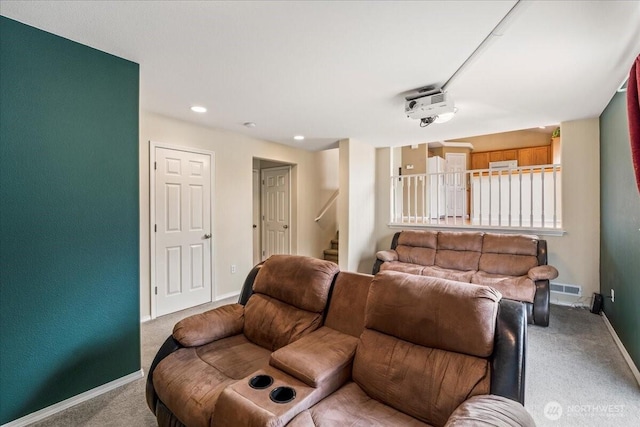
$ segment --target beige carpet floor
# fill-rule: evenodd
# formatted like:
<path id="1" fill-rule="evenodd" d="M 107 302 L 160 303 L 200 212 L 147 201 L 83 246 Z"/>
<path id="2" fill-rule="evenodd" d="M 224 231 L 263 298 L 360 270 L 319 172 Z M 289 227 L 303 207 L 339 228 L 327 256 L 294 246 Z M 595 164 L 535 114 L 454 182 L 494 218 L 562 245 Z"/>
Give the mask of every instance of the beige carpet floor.
<path id="1" fill-rule="evenodd" d="M 640 388 L 606 328 L 602 317 L 592 314 L 587 309 L 558 306 L 552 306 L 550 328 L 532 326 L 528 328 L 528 345 L 525 406 L 534 418 L 538 426 L 599 426 L 634 427 L 640 425 Z M 145 399 L 145 379 L 141 379 L 50 417 L 33 425 L 40 427 L 68 427 L 72 426 L 103 427 L 107 426 L 130 427 L 146 427 L 156 426 L 155 419 L 147 407 Z M 142 367 L 146 373 L 157 350 L 171 332 L 173 325 L 181 318 L 212 308 L 217 304 L 208 304 L 143 323 L 141 327 L 142 344 Z"/>

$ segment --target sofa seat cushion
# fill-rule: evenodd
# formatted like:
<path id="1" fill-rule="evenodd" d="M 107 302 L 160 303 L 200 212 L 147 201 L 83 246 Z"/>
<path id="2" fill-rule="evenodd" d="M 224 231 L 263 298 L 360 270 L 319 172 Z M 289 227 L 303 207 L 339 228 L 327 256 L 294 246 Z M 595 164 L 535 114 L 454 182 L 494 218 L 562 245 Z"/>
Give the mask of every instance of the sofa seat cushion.
<path id="1" fill-rule="evenodd" d="M 502 274 L 491 274 L 483 271 L 479 271 L 472 276 L 471 283 L 481 285 L 492 287 L 501 293 L 504 298 L 519 301 L 533 303 L 535 295 L 536 289 L 535 283 L 527 276 L 510 276 Z"/>
<path id="2" fill-rule="evenodd" d="M 444 268 L 436 266 L 426 266 L 422 271 L 422 276 L 427 276 L 451 280 L 468 283 L 470 283 L 473 276 L 476 272 L 475 270 L 463 271 Z"/>
<path id="3" fill-rule="evenodd" d="M 361 427 L 376 426 L 430 426 L 368 396 L 357 384 L 350 382 L 309 409 L 302 412 L 289 423 L 288 427 L 357 426 Z"/>
<path id="4" fill-rule="evenodd" d="M 380 265 L 380 271 L 385 271 L 387 270 L 392 271 L 396 271 L 409 274 L 421 275 L 423 270 L 426 266 L 396 261 L 391 262 L 386 262 Z"/>
<path id="5" fill-rule="evenodd" d="M 153 384 L 159 398 L 178 418 L 182 423 L 191 427 L 209 426 L 218 396 L 227 385 L 245 377 L 268 363 L 271 352 L 250 342 L 242 335 L 237 335 L 195 348 L 182 348 L 171 354 L 161 361 L 156 368 L 153 375 Z"/>

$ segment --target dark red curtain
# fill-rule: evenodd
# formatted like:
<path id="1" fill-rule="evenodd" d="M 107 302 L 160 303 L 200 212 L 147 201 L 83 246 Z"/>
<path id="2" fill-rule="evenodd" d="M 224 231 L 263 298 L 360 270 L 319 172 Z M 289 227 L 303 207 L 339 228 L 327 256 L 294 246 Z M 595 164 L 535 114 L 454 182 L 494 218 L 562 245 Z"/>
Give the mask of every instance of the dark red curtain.
<path id="1" fill-rule="evenodd" d="M 639 54 L 631 68 L 627 86 L 627 107 L 632 158 L 638 189 L 640 192 L 640 88 L 639 84 L 640 80 L 640 56 Z"/>

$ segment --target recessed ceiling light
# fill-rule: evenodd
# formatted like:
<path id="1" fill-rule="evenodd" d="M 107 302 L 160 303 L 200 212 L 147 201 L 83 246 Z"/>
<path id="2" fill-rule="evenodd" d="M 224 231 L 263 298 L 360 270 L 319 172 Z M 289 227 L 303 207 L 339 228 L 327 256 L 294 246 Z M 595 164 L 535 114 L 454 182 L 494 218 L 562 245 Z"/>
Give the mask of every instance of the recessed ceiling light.
<path id="1" fill-rule="evenodd" d="M 192 106 L 191 109 L 193 112 L 200 113 L 204 113 L 208 110 L 204 107 L 200 106 Z"/>
<path id="2" fill-rule="evenodd" d="M 243 126 L 247 127 L 248 128 L 252 128 L 256 127 L 256 124 L 253 122 L 246 122 L 242 124 L 244 125 Z"/>
<path id="3" fill-rule="evenodd" d="M 301 141 L 305 139 L 305 137 L 301 135 L 297 135 L 293 137 L 295 139 L 293 140 Z"/>

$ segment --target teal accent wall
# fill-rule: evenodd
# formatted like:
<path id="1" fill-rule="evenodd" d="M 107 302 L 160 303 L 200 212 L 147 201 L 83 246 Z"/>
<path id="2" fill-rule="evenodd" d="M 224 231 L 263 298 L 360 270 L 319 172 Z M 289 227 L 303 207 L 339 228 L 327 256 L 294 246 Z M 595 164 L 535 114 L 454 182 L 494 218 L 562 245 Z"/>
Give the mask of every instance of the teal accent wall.
<path id="1" fill-rule="evenodd" d="M 0 425 L 140 370 L 139 291 L 138 122 L 139 65 L 5 18 L 0 18 Z"/>
<path id="2" fill-rule="evenodd" d="M 604 296 L 604 312 L 636 365 L 640 366 L 640 195 L 636 185 L 631 156 L 625 93 L 616 93 L 600 117 L 601 161 L 601 257 L 600 279 L 601 292 Z M 615 291 L 615 303 L 609 298 L 612 287 Z"/>

